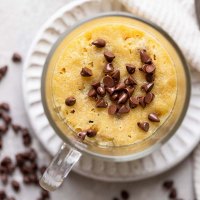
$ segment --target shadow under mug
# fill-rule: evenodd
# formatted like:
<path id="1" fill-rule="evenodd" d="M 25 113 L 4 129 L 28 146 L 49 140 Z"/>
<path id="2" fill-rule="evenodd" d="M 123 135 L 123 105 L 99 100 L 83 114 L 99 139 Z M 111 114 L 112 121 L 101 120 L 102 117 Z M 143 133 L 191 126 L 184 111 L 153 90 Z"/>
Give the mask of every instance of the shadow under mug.
<path id="1" fill-rule="evenodd" d="M 58 188 L 62 183 L 64 179 L 68 174 L 76 162 L 80 159 L 81 155 L 86 155 L 112 162 L 124 162 L 134 160 L 145 156 L 151 153 L 156 149 L 157 149 L 173 135 L 180 125 L 186 113 L 189 103 L 191 86 L 189 70 L 186 62 L 180 50 L 176 44 L 165 31 L 164 31 L 159 27 L 148 21 L 127 13 L 115 12 L 104 13 L 85 20 L 81 22 L 63 34 L 59 38 L 52 48 L 47 58 L 43 71 L 41 89 L 42 101 L 46 115 L 51 125 L 64 142 L 61 148 L 43 175 L 40 181 L 40 185 L 47 190 L 52 191 Z M 169 54 L 174 63 L 177 76 L 177 93 L 175 103 L 171 113 L 167 120 L 160 126 L 152 136 L 138 143 L 130 145 L 117 147 L 113 146 L 104 146 L 88 144 L 79 142 L 75 137 L 75 133 L 64 123 L 57 113 L 53 98 L 52 89 L 52 78 L 55 66 L 62 49 L 66 48 L 67 41 L 70 41 L 74 36 L 79 34 L 88 27 L 100 25 L 107 23 L 118 23 L 130 25 L 142 29 L 150 34 L 155 38 L 157 38 Z"/>

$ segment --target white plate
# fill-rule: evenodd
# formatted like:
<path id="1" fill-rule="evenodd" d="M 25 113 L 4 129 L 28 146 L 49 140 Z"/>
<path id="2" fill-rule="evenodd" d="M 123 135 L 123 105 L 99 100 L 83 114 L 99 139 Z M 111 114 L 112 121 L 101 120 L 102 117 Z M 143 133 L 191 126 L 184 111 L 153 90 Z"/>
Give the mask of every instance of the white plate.
<path id="1" fill-rule="evenodd" d="M 61 143 L 60 139 L 49 124 L 44 112 L 41 101 L 40 86 L 41 75 L 44 63 L 48 53 L 56 40 L 61 34 L 81 19 L 102 12 L 115 10 L 119 11 L 124 10 L 123 6 L 115 0 L 111 1 L 105 0 L 100 1 L 78 0 L 67 4 L 67 5 L 55 13 L 41 29 L 38 34 L 30 50 L 24 67 L 23 76 L 23 90 L 26 108 L 30 121 L 36 135 L 39 140 L 50 154 L 54 155 L 58 149 Z M 177 164 L 190 154 L 199 141 L 200 140 L 200 136 L 198 128 L 200 123 L 200 117 L 198 116 L 200 109 L 200 84 L 197 78 L 193 77 L 193 84 L 192 97 L 187 115 L 183 123 L 177 132 L 161 149 L 146 157 L 135 161 L 123 163 L 112 163 L 100 161 L 89 157 L 83 156 L 78 164 L 75 166 L 74 171 L 85 176 L 106 181 L 132 181 L 141 179 L 156 175 L 169 169 Z"/>

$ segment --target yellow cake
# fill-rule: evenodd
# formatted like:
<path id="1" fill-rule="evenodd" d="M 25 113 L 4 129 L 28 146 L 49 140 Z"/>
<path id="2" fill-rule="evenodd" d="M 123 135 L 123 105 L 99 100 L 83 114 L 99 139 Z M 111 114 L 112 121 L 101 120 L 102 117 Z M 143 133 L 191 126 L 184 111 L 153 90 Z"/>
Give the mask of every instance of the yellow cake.
<path id="1" fill-rule="evenodd" d="M 91 129 L 96 131 L 96 135 L 91 138 L 86 136 L 84 142 L 95 142 L 101 145 L 108 145 L 119 146 L 132 144 L 141 141 L 150 136 L 165 122 L 173 108 L 176 97 L 177 84 L 175 66 L 168 53 L 163 47 L 161 43 L 151 35 L 133 26 L 118 24 L 104 24 L 106 25 L 94 26 L 84 31 L 72 39 L 67 43 L 65 48 L 60 52 L 59 58 L 55 66 L 52 83 L 53 97 L 55 105 L 58 109 L 59 115 L 76 134 L 86 130 Z M 145 74 L 142 70 L 144 64 L 141 60 L 141 50 L 145 49 L 156 68 L 154 74 L 155 76 L 154 85 L 151 91 L 154 95 L 154 99 L 143 108 L 140 104 L 135 108 L 131 108 L 128 113 L 112 115 L 108 113 L 108 107 L 116 102 L 111 102 L 109 95 L 107 94 L 103 98 L 109 106 L 105 108 L 99 108 L 96 106 L 97 102 L 94 98 L 89 97 L 88 94 L 94 82 L 99 81 L 102 83 L 105 76 L 104 69 L 107 63 L 104 53 L 108 51 L 113 53 L 115 57 L 112 62 L 114 70 L 120 70 L 120 82 L 123 82 L 129 76 L 133 77 L 137 83 L 134 87 L 135 89 L 132 96 L 136 98 L 147 95 L 145 91 L 140 88 L 146 83 Z M 81 70 L 86 67 L 92 71 L 92 76 L 81 76 Z M 127 63 L 131 64 L 135 66 L 135 73 L 129 74 L 126 68 Z M 94 41 L 101 39 L 105 41 L 105 46 L 100 48 L 94 45 Z M 148 114 L 155 113 L 160 122 L 152 121 L 148 119 Z M 138 124 L 138 122 L 145 122 L 149 124 L 149 129 L 145 131 Z M 66 105 L 66 98 L 72 97 L 76 100 L 70 105 Z M 126 106 L 129 107 L 129 100 L 127 100 Z"/>

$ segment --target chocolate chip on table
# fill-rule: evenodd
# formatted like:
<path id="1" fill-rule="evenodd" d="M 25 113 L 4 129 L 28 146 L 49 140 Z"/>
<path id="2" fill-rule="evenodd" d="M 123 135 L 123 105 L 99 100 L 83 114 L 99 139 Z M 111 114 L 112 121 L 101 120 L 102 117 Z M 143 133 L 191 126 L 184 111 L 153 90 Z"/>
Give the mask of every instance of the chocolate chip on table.
<path id="1" fill-rule="evenodd" d="M 12 61 L 17 63 L 22 61 L 22 58 L 20 54 L 18 53 L 14 53 L 12 57 Z"/>
<path id="2" fill-rule="evenodd" d="M 149 123 L 147 122 L 138 122 L 137 124 L 139 128 L 146 132 L 149 130 Z"/>
<path id="3" fill-rule="evenodd" d="M 12 128 L 15 133 L 17 133 L 21 130 L 21 126 L 16 124 L 12 124 Z"/>
<path id="4" fill-rule="evenodd" d="M 119 70 L 115 70 L 112 74 L 112 77 L 115 82 L 118 83 L 120 79 L 120 71 Z"/>
<path id="5" fill-rule="evenodd" d="M 77 136 L 79 139 L 84 140 L 87 134 L 87 131 L 80 131 L 82 132 L 78 132 Z"/>
<path id="6" fill-rule="evenodd" d="M 81 76 L 85 77 L 89 77 L 93 75 L 92 70 L 86 67 L 84 67 L 83 69 L 82 67 L 81 73 L 80 71 Z"/>
<path id="7" fill-rule="evenodd" d="M 96 89 L 100 86 L 100 82 L 98 81 L 99 82 L 95 82 L 90 85 L 95 89 Z"/>
<path id="8" fill-rule="evenodd" d="M 106 87 L 106 92 L 107 90 L 108 94 L 112 95 L 114 93 L 115 89 L 115 87 Z"/>
<path id="9" fill-rule="evenodd" d="M 6 134 L 8 130 L 8 126 L 6 124 L 2 124 L 0 127 L 0 134 Z"/>
<path id="10" fill-rule="evenodd" d="M 125 89 L 126 86 L 125 83 L 121 82 L 122 83 L 118 83 L 115 88 L 115 91 L 119 91 Z"/>
<path id="11" fill-rule="evenodd" d="M 100 48 L 105 47 L 106 43 L 106 41 L 102 39 L 98 39 L 92 42 L 92 44 L 96 46 L 98 48 Z"/>
<path id="12" fill-rule="evenodd" d="M 151 93 L 147 93 L 147 94 L 144 98 L 145 103 L 148 104 L 152 102 L 155 96 L 154 94 L 150 92 Z"/>
<path id="13" fill-rule="evenodd" d="M 97 88 L 97 93 L 100 94 L 98 95 L 102 97 L 106 95 L 106 91 L 104 87 L 101 86 Z"/>
<path id="14" fill-rule="evenodd" d="M 147 82 L 153 82 L 155 79 L 155 75 L 153 74 L 146 74 L 145 77 Z"/>
<path id="15" fill-rule="evenodd" d="M 123 92 L 125 93 L 121 93 L 123 94 L 119 95 L 119 98 L 117 102 L 118 104 L 122 104 L 126 103 L 127 99 L 128 101 L 128 97 L 127 93 Z"/>
<path id="16" fill-rule="evenodd" d="M 93 88 L 89 90 L 88 95 L 90 97 L 97 97 L 97 93 L 95 89 L 94 90 Z"/>
<path id="17" fill-rule="evenodd" d="M 125 79 L 124 83 L 127 85 L 133 86 L 138 84 L 137 83 L 135 79 L 133 77 L 130 76 L 126 79 Z"/>
<path id="18" fill-rule="evenodd" d="M 145 49 L 141 50 L 140 51 L 140 58 L 143 63 L 147 64 L 151 64 L 152 62 L 152 60 L 147 53 Z"/>
<path id="19" fill-rule="evenodd" d="M 65 104 L 68 106 L 73 106 L 76 102 L 76 101 L 75 97 L 71 96 L 67 98 L 66 97 Z"/>
<path id="20" fill-rule="evenodd" d="M 11 120 L 12 122 L 12 119 L 8 114 L 4 113 L 0 114 L 3 116 L 1 116 L 4 121 L 7 125 L 10 124 Z"/>
<path id="21" fill-rule="evenodd" d="M 145 98 L 146 97 L 142 96 L 137 98 L 139 102 L 139 103 L 144 109 L 146 107 Z"/>
<path id="22" fill-rule="evenodd" d="M 135 73 L 135 71 L 136 67 L 134 65 L 130 64 L 126 64 L 126 68 L 128 73 L 131 74 Z"/>
<path id="23" fill-rule="evenodd" d="M 108 109 L 108 114 L 111 115 L 115 115 L 117 112 L 117 108 L 118 110 L 117 105 L 113 104 L 109 106 Z"/>
<path id="24" fill-rule="evenodd" d="M 44 190 L 41 191 L 41 196 L 43 200 L 45 199 L 49 199 L 50 196 L 48 191 Z"/>
<path id="25" fill-rule="evenodd" d="M 104 54 L 105 59 L 110 63 L 114 60 L 115 57 L 113 53 L 109 51 L 105 51 Z"/>
<path id="26" fill-rule="evenodd" d="M 114 71 L 114 67 L 113 67 L 112 63 L 107 63 L 105 67 L 104 68 L 104 72 L 105 74 L 109 74 L 113 72 Z"/>
<path id="27" fill-rule="evenodd" d="M 173 180 L 168 180 L 164 182 L 162 186 L 163 186 L 164 189 L 169 190 L 173 188 L 174 182 Z"/>
<path id="28" fill-rule="evenodd" d="M 112 87 L 116 84 L 115 83 L 112 77 L 108 75 L 104 77 L 103 80 L 104 86 L 107 87 L 111 88 Z"/>
<path id="29" fill-rule="evenodd" d="M 4 190 L 0 190 L 0 200 L 6 200 L 7 196 L 6 192 Z"/>
<path id="30" fill-rule="evenodd" d="M 90 137 L 95 137 L 97 133 L 97 131 L 93 129 L 88 129 L 87 132 L 87 136 Z"/>
<path id="31" fill-rule="evenodd" d="M 105 108 L 109 105 L 108 104 L 104 99 L 99 99 L 98 101 L 97 99 L 96 106 L 98 108 Z"/>
<path id="32" fill-rule="evenodd" d="M 128 200 L 130 195 L 129 195 L 128 191 L 124 190 L 121 191 L 121 196 L 123 200 Z"/>
<path id="33" fill-rule="evenodd" d="M 120 114 L 124 114 L 130 112 L 130 108 L 128 106 L 124 105 L 123 105 L 119 108 L 118 113 Z"/>
<path id="34" fill-rule="evenodd" d="M 153 89 L 154 85 L 154 83 L 146 83 L 142 85 L 141 88 L 141 89 L 147 93 L 151 91 Z"/>
<path id="35" fill-rule="evenodd" d="M 0 67 L 0 73 L 1 77 L 5 76 L 7 72 L 8 68 L 8 66 L 6 65 L 2 67 Z"/>
<path id="36" fill-rule="evenodd" d="M 138 106 L 139 102 L 137 98 L 133 97 L 132 96 L 129 100 L 129 104 L 130 108 L 134 108 Z"/>
<path id="37" fill-rule="evenodd" d="M 172 188 L 169 194 L 169 198 L 172 199 L 176 199 L 177 197 L 177 192 L 175 188 Z"/>
<path id="38" fill-rule="evenodd" d="M 128 95 L 130 97 L 131 97 L 135 89 L 135 88 L 131 86 L 127 86 L 124 90 Z"/>
<path id="39" fill-rule="evenodd" d="M 41 175 L 46 171 L 47 167 L 47 166 L 44 165 L 40 167 L 39 170 L 41 174 Z"/>
<path id="40" fill-rule="evenodd" d="M 11 182 L 12 187 L 15 192 L 19 192 L 20 190 L 20 185 L 18 181 L 14 180 Z"/>
<path id="41" fill-rule="evenodd" d="M 0 103 L 0 109 L 1 109 L 7 112 L 10 110 L 10 107 L 8 103 Z"/>
<path id="42" fill-rule="evenodd" d="M 26 147 L 31 145 L 32 141 L 32 139 L 29 133 L 23 133 L 22 135 L 24 147 L 25 145 Z"/>
<path id="43" fill-rule="evenodd" d="M 5 185 L 7 185 L 8 181 L 8 175 L 6 174 L 2 174 L 0 177 L 1 182 Z"/>

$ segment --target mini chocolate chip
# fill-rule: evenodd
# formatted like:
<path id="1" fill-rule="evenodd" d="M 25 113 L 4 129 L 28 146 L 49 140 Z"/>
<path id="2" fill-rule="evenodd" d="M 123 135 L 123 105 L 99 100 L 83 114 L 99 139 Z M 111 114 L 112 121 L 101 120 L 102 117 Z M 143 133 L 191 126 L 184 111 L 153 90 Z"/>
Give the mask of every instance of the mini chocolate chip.
<path id="1" fill-rule="evenodd" d="M 87 134 L 87 132 L 86 131 L 82 131 L 77 134 L 78 138 L 81 138 L 79 139 L 84 140 Z"/>
<path id="2" fill-rule="evenodd" d="M 119 98 L 119 94 L 115 92 L 114 92 L 110 98 L 113 102 L 114 101 L 118 99 Z"/>
<path id="3" fill-rule="evenodd" d="M 151 65 L 145 65 L 145 71 L 147 74 L 151 74 L 155 72 L 155 68 L 156 69 L 154 64 L 149 64 Z"/>
<path id="4" fill-rule="evenodd" d="M 110 76 L 108 75 L 103 78 L 103 82 L 105 87 L 113 87 L 115 84 L 113 78 Z"/>
<path id="5" fill-rule="evenodd" d="M 151 64 L 152 62 L 152 60 L 146 52 L 146 50 L 144 49 L 142 50 L 140 50 L 140 57 L 142 62 L 146 64 Z"/>
<path id="6" fill-rule="evenodd" d="M 89 123 L 94 123 L 94 121 L 90 120 L 89 119 Z"/>
<path id="7" fill-rule="evenodd" d="M 134 87 L 130 86 L 126 87 L 124 90 L 128 95 L 129 97 L 131 97 L 135 89 Z"/>
<path id="8" fill-rule="evenodd" d="M 139 128 L 140 128 L 144 131 L 147 132 L 149 129 L 149 123 L 147 122 L 138 122 L 137 124 Z"/>
<path id="9" fill-rule="evenodd" d="M 99 108 L 105 108 L 109 105 L 108 104 L 104 99 L 99 99 L 96 103 L 96 107 Z"/>
<path id="10" fill-rule="evenodd" d="M 126 86 L 125 85 L 122 81 L 121 83 L 118 83 L 115 88 L 115 91 L 119 91 L 125 89 Z"/>
<path id="11" fill-rule="evenodd" d="M 131 74 L 133 74 L 135 72 L 135 68 L 136 68 L 134 65 L 130 64 L 126 64 L 126 68 L 128 73 Z"/>
<path id="12" fill-rule="evenodd" d="M 4 190 L 0 190 L 0 200 L 6 200 L 7 196 L 6 192 Z"/>
<path id="13" fill-rule="evenodd" d="M 72 96 L 71 96 L 67 98 L 66 97 L 65 104 L 68 106 L 72 106 L 76 103 L 76 99 Z"/>
<path id="14" fill-rule="evenodd" d="M 154 85 L 154 83 L 145 83 L 145 84 L 141 86 L 141 89 L 147 93 L 151 91 L 153 89 Z"/>
<path id="15" fill-rule="evenodd" d="M 112 73 L 112 77 L 116 83 L 118 83 L 120 79 L 120 72 L 121 71 L 117 70 Z"/>
<path id="16" fill-rule="evenodd" d="M 2 109 L 7 112 L 10 110 L 10 107 L 8 103 L 1 103 L 0 105 L 0 109 Z"/>
<path id="17" fill-rule="evenodd" d="M 13 188 L 15 192 L 19 192 L 20 188 L 20 185 L 18 181 L 14 180 L 11 182 L 12 188 Z"/>
<path id="18" fill-rule="evenodd" d="M 30 134 L 26 133 L 23 133 L 22 138 L 23 136 L 23 143 L 25 147 L 26 145 L 26 147 L 31 145 L 32 141 Z"/>
<path id="19" fill-rule="evenodd" d="M 127 85 L 133 86 L 138 84 L 137 83 L 135 79 L 133 77 L 130 76 L 126 79 L 125 79 L 124 83 Z"/>
<path id="20" fill-rule="evenodd" d="M 128 106 L 124 105 L 123 105 L 119 108 L 118 113 L 120 114 L 124 114 L 130 112 L 130 108 Z"/>
<path id="21" fill-rule="evenodd" d="M 119 104 L 123 104 L 128 100 L 128 96 L 127 93 L 121 93 L 123 94 L 119 95 L 119 98 L 117 102 Z"/>
<path id="22" fill-rule="evenodd" d="M 112 88 L 106 87 L 106 92 L 107 90 L 108 94 L 112 95 L 114 93 L 115 89 L 115 87 L 110 87 Z"/>
<path id="23" fill-rule="evenodd" d="M 21 130 L 21 126 L 16 124 L 12 124 L 12 128 L 15 133 L 17 133 Z"/>
<path id="24" fill-rule="evenodd" d="M 6 75 L 8 68 L 8 66 L 4 66 L 0 68 L 0 73 L 2 76 L 2 77 Z"/>
<path id="25" fill-rule="evenodd" d="M 153 122 L 160 122 L 160 120 L 157 115 L 156 113 L 151 113 L 148 115 L 148 119 Z"/>
<path id="26" fill-rule="evenodd" d="M 88 129 L 87 131 L 87 135 L 88 137 L 92 137 L 96 136 L 97 132 L 96 130 L 92 129 Z"/>
<path id="27" fill-rule="evenodd" d="M 141 96 L 143 97 L 139 97 L 137 98 L 138 100 L 140 105 L 144 108 L 146 107 L 145 98 L 146 97 Z"/>
<path id="28" fill-rule="evenodd" d="M 107 63 L 105 67 L 104 68 L 104 73 L 108 74 L 113 72 L 114 71 L 114 67 L 113 67 L 112 63 Z"/>
<path id="29" fill-rule="evenodd" d="M 163 183 L 163 188 L 167 189 L 168 190 L 172 189 L 172 188 L 174 184 L 175 183 L 171 180 L 168 180 Z"/>
<path id="30" fill-rule="evenodd" d="M 154 94 L 150 92 L 149 94 L 148 92 L 144 99 L 145 103 L 148 104 L 152 102 L 155 96 Z"/>
<path id="31" fill-rule="evenodd" d="M 129 104 L 130 108 L 134 108 L 137 107 L 137 106 L 139 103 L 138 99 L 134 97 L 131 97 L 129 100 Z"/>
<path id="32" fill-rule="evenodd" d="M 69 112 L 73 114 L 75 113 L 75 110 L 74 109 Z"/>
<path id="33" fill-rule="evenodd" d="M 4 124 L 0 126 L 0 134 L 6 134 L 8 130 L 8 126 L 5 124 Z"/>
<path id="34" fill-rule="evenodd" d="M 177 192 L 175 188 L 172 188 L 169 194 L 169 198 L 172 199 L 176 199 L 177 197 Z"/>
<path id="35" fill-rule="evenodd" d="M 48 191 L 44 190 L 43 191 L 42 189 L 41 194 L 42 199 L 48 199 L 50 196 Z"/>
<path id="36" fill-rule="evenodd" d="M 110 63 L 111 62 L 112 62 L 115 57 L 113 53 L 109 51 L 105 51 L 104 54 L 105 59 Z"/>
<path id="37" fill-rule="evenodd" d="M 100 86 L 100 82 L 95 82 L 90 85 L 95 89 L 96 89 Z"/>
<path id="38" fill-rule="evenodd" d="M 108 110 L 108 114 L 111 115 L 115 115 L 117 112 L 117 106 L 114 104 L 113 104 L 109 106 Z"/>
<path id="39" fill-rule="evenodd" d="M 93 88 L 89 90 L 88 95 L 90 97 L 97 97 L 97 93 L 95 89 L 94 90 Z"/>
<path id="40" fill-rule="evenodd" d="M 155 79 L 155 75 L 153 74 L 146 74 L 145 77 L 147 82 L 153 82 Z"/>
<path id="41" fill-rule="evenodd" d="M 100 86 L 100 87 L 97 88 L 97 93 L 102 97 L 106 95 L 106 93 L 105 88 Z"/>
<path id="42" fill-rule="evenodd" d="M 105 47 L 106 43 L 106 41 L 102 39 L 98 39 L 92 42 L 92 44 L 96 46 L 98 48 L 100 48 Z"/>
<path id="43" fill-rule="evenodd" d="M 10 157 L 7 156 L 5 157 L 1 160 L 1 166 L 7 167 L 12 164 L 12 161 Z"/>
<path id="44" fill-rule="evenodd" d="M 4 113 L 0 114 L 2 115 L 2 118 L 7 125 L 11 123 L 10 122 L 12 121 L 12 119 L 8 114 Z"/>
<path id="45" fill-rule="evenodd" d="M 81 73 L 80 71 L 81 76 L 85 77 L 89 77 L 93 75 L 92 70 L 86 67 L 84 67 L 83 69 L 82 67 Z"/>
<path id="46" fill-rule="evenodd" d="M 129 199 L 129 195 L 130 196 L 128 192 L 129 191 L 123 190 L 121 192 L 121 196 L 123 200 L 125 200 Z"/>
<path id="47" fill-rule="evenodd" d="M 4 174 L 0 176 L 0 178 L 3 184 L 6 185 L 7 185 L 8 181 L 8 175 L 6 174 Z"/>
<path id="48" fill-rule="evenodd" d="M 27 175 L 23 177 L 23 180 L 24 184 L 28 184 L 27 185 L 31 183 L 31 180 L 29 176 Z"/>
<path id="49" fill-rule="evenodd" d="M 12 61 L 15 62 L 21 62 L 22 60 L 22 58 L 20 54 L 18 53 L 14 53 L 12 57 Z"/>

